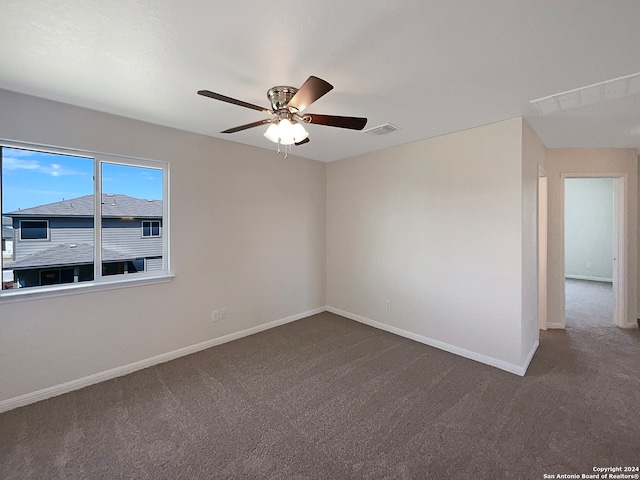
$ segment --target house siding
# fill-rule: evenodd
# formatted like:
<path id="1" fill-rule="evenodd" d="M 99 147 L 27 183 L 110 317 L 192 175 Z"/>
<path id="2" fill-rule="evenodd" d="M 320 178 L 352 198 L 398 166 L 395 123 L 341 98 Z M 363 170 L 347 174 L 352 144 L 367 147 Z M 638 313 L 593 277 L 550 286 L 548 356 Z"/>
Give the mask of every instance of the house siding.
<path id="1" fill-rule="evenodd" d="M 137 218 L 129 220 L 117 218 L 103 218 L 102 236 L 102 240 L 103 247 L 127 254 L 133 257 L 141 257 L 158 256 L 162 255 L 163 245 L 162 237 L 163 233 L 163 226 L 161 221 L 160 237 L 142 237 L 142 219 Z"/>
<path id="2" fill-rule="evenodd" d="M 20 220 L 40 220 L 44 218 L 14 218 L 14 226 L 16 234 L 15 261 L 61 244 L 86 244 L 93 245 L 94 233 L 92 218 L 85 218 L 72 217 L 68 218 L 46 218 L 49 222 L 49 240 L 20 240 Z M 128 255 L 132 258 L 153 257 L 162 255 L 163 247 L 163 226 L 160 218 L 161 225 L 159 237 L 142 237 L 142 219 L 103 218 L 103 247 Z"/>
<path id="3" fill-rule="evenodd" d="M 162 257 L 158 257 L 160 258 L 147 258 L 145 267 L 146 271 L 158 271 L 163 269 L 163 261 Z"/>
<path id="4" fill-rule="evenodd" d="M 84 243 L 92 245 L 94 236 L 93 229 L 93 218 L 46 218 L 49 222 L 49 240 L 21 240 L 21 232 L 20 227 L 21 221 L 27 220 L 43 220 L 43 218 L 14 218 L 14 225 L 16 242 L 15 247 L 15 260 L 19 260 L 29 255 L 33 254 L 60 244 L 73 244 Z"/>

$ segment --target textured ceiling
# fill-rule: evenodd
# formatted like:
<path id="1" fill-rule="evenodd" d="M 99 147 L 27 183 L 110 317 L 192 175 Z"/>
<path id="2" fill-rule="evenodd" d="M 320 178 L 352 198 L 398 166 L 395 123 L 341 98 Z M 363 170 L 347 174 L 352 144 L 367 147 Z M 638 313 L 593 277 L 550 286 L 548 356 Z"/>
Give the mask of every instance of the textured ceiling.
<path id="1" fill-rule="evenodd" d="M 400 128 L 396 133 L 380 136 L 316 125 L 308 126 L 311 143 L 293 149 L 296 155 L 328 161 L 524 115 L 548 147 L 640 147 L 640 95 L 537 118 L 527 101 L 640 71 L 640 3 L 636 0 L 486 0 L 422 1 L 374 0 L 277 1 L 145 0 L 67 0 L 58 3 L 47 0 L 3 0 L 0 21 L 0 88 L 24 93 L 269 149 L 276 147 L 262 136 L 264 126 L 233 134 L 219 134 L 221 130 L 264 118 L 259 112 L 198 96 L 195 91 L 205 89 L 267 107 L 266 90 L 275 85 L 299 86 L 312 74 L 331 82 L 336 88 L 309 108 L 309 112 L 369 117 L 367 128 L 389 122 Z"/>

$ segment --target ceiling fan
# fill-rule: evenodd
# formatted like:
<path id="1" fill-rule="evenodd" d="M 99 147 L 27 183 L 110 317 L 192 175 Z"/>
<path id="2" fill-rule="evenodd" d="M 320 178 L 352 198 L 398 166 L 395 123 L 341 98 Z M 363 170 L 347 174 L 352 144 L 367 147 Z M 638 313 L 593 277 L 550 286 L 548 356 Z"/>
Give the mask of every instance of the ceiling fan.
<path id="1" fill-rule="evenodd" d="M 273 142 L 284 145 L 301 145 L 309 142 L 308 133 L 301 124 L 315 124 L 357 130 L 362 130 L 367 122 L 367 118 L 339 116 L 307 113 L 302 113 L 307 107 L 334 88 L 330 83 L 311 75 L 299 89 L 288 86 L 277 86 L 268 90 L 267 96 L 271 104 L 270 109 L 249 103 L 206 90 L 201 90 L 196 93 L 204 96 L 236 105 L 256 110 L 272 115 L 270 118 L 231 128 L 220 133 L 233 133 L 263 125 L 270 124 L 264 136 Z"/>

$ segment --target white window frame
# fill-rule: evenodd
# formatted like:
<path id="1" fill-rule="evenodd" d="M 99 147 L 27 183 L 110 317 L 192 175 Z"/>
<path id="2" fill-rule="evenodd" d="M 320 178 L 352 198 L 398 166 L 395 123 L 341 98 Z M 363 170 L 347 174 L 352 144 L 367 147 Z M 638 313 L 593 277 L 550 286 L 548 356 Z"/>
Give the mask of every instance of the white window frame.
<path id="1" fill-rule="evenodd" d="M 169 163 L 166 162 L 70 148 L 56 147 L 0 139 L 0 147 L 23 149 L 40 152 L 90 158 L 94 160 L 94 264 L 94 280 L 83 282 L 5 290 L 0 290 L 0 304 L 12 301 L 28 300 L 34 297 L 51 297 L 81 292 L 127 288 L 136 285 L 144 285 L 169 282 L 174 278 L 170 271 L 169 198 Z M 163 269 L 149 273 L 140 272 L 123 275 L 102 275 L 102 167 L 104 163 L 156 169 L 162 171 L 163 208 L 162 225 L 162 249 Z M 47 234 L 50 241 L 50 226 L 47 219 Z M 22 241 L 45 241 L 43 239 L 19 240 Z M 2 195 L 0 195 L 0 213 L 2 210 Z"/>
<path id="2" fill-rule="evenodd" d="M 142 220 L 141 223 L 141 237 L 144 238 L 157 238 L 161 237 L 162 223 L 160 220 Z M 146 223 L 150 223 L 149 228 L 150 234 L 148 235 L 144 235 L 144 224 Z M 158 235 L 153 235 L 153 225 L 151 225 L 155 223 L 159 224 L 158 225 Z"/>
<path id="3" fill-rule="evenodd" d="M 22 242 L 45 242 L 50 241 L 50 229 L 49 220 L 35 219 L 20 219 L 19 222 L 20 227 L 19 228 L 20 232 L 18 241 Z M 26 239 L 22 237 L 22 225 L 26 222 L 46 222 L 46 238 L 28 238 Z"/>

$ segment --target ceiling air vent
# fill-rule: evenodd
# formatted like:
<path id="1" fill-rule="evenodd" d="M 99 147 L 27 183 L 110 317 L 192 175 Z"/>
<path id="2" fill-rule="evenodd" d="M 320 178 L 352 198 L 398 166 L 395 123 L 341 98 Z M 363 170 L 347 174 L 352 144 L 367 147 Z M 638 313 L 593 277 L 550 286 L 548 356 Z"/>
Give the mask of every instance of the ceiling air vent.
<path id="1" fill-rule="evenodd" d="M 529 102 L 532 107 L 538 115 L 544 115 L 551 114 L 561 111 L 618 99 L 640 94 L 640 72 L 634 74 L 609 80 L 584 87 L 579 88 L 537 99 Z"/>
<path id="2" fill-rule="evenodd" d="M 388 123 L 382 125 L 370 128 L 361 132 L 376 135 L 383 135 L 391 133 L 397 131 L 398 127 Z"/>

